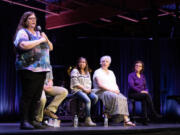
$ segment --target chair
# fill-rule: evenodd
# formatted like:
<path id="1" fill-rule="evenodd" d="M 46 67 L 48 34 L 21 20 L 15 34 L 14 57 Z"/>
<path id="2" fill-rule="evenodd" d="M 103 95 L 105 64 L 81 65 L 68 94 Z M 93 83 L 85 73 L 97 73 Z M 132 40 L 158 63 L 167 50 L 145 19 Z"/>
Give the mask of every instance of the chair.
<path id="1" fill-rule="evenodd" d="M 170 95 L 172 96 L 167 96 L 167 100 L 175 100 L 179 105 L 180 103 L 180 95 Z"/>
<path id="2" fill-rule="evenodd" d="M 142 106 L 142 102 L 140 100 L 136 100 L 132 98 L 129 98 L 128 100 L 131 105 L 128 105 L 132 107 L 131 109 L 132 113 L 130 115 L 131 120 L 135 123 L 136 123 L 136 121 L 140 120 L 145 119 L 145 117 L 140 115 L 137 115 L 136 110 L 136 104 L 137 102 L 141 102 L 141 106 Z"/>
<path id="3" fill-rule="evenodd" d="M 85 112 L 81 110 L 85 109 L 84 108 L 83 104 L 81 104 L 79 99 L 73 94 L 70 93 L 62 103 L 58 110 L 59 117 L 63 120 L 73 120 L 74 116 L 74 115 L 78 115 L 79 118 L 81 118 L 85 115 L 83 113 Z"/>

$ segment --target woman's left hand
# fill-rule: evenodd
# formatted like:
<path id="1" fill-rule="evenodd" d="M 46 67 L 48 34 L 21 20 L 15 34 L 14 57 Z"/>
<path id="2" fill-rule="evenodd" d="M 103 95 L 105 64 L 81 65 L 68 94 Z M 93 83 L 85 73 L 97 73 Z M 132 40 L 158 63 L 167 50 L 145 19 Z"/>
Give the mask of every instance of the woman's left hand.
<path id="1" fill-rule="evenodd" d="M 53 85 L 53 81 L 52 80 L 48 80 L 48 82 L 45 86 L 44 84 L 44 90 L 47 92 L 52 90 Z"/>
<path id="2" fill-rule="evenodd" d="M 91 90 L 89 89 L 85 89 L 84 92 L 88 94 L 92 93 L 91 92 Z"/>
<path id="3" fill-rule="evenodd" d="M 112 92 L 116 93 L 117 94 L 121 93 L 120 92 L 119 90 L 113 90 Z"/>
<path id="4" fill-rule="evenodd" d="M 53 85 L 53 81 L 51 80 L 49 80 L 47 86 L 52 87 Z"/>
<path id="5" fill-rule="evenodd" d="M 141 90 L 141 93 L 148 94 L 148 91 L 143 90 L 142 92 Z"/>
<path id="6" fill-rule="evenodd" d="M 44 32 L 42 32 L 41 35 L 43 37 L 47 40 L 48 40 L 48 38 Z"/>
<path id="7" fill-rule="evenodd" d="M 53 45 L 49 40 L 47 36 L 43 31 L 41 34 L 41 36 L 45 38 L 49 46 L 51 52 L 53 49 Z"/>

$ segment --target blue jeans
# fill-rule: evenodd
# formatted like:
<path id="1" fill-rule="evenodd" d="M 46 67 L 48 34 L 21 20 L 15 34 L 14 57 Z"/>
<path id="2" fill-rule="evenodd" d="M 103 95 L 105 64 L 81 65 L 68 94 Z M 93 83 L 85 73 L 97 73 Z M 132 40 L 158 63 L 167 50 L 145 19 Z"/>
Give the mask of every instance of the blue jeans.
<path id="1" fill-rule="evenodd" d="M 98 96 L 94 93 L 87 94 L 81 91 L 79 91 L 76 93 L 76 97 L 77 96 L 81 99 L 83 99 L 81 100 L 85 103 L 86 113 L 86 117 L 90 117 L 91 105 L 91 100 L 93 105 L 94 104 L 95 105 L 96 104 L 98 100 Z"/>

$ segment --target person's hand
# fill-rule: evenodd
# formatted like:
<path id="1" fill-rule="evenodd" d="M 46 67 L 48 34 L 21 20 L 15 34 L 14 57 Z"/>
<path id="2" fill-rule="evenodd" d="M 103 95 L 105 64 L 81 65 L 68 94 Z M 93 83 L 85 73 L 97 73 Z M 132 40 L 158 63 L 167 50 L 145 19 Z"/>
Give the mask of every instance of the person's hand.
<path id="1" fill-rule="evenodd" d="M 44 85 L 44 90 L 47 92 L 52 90 L 53 83 L 52 79 L 51 81 L 50 79 L 46 85 Z"/>
<path id="2" fill-rule="evenodd" d="M 41 37 L 46 39 L 45 43 L 46 42 L 47 42 L 49 46 L 50 51 L 54 50 L 53 49 L 53 45 L 49 40 L 47 36 L 43 31 L 41 34 Z"/>
<path id="3" fill-rule="evenodd" d="M 40 37 L 41 43 L 43 43 L 48 41 L 48 39 L 45 33 L 43 31 L 41 34 L 41 39 Z"/>
<path id="4" fill-rule="evenodd" d="M 46 38 L 42 37 L 40 39 L 41 43 L 47 42 Z"/>
<path id="5" fill-rule="evenodd" d="M 53 88 L 47 85 L 44 85 L 44 91 L 47 92 L 51 91 L 52 89 Z"/>
<path id="6" fill-rule="evenodd" d="M 114 90 L 114 93 L 119 94 L 121 92 L 118 90 Z"/>
<path id="7" fill-rule="evenodd" d="M 109 90 L 112 92 L 118 94 L 120 93 L 119 90 Z"/>
<path id="8" fill-rule="evenodd" d="M 48 80 L 48 84 L 46 84 L 50 87 L 54 86 L 53 85 L 53 81 L 52 80 Z"/>
<path id="9" fill-rule="evenodd" d="M 141 90 L 141 93 L 146 94 L 148 94 L 148 91 L 143 90 L 142 92 Z"/>
<path id="10" fill-rule="evenodd" d="M 47 35 L 43 32 L 41 33 L 41 37 L 45 38 L 48 42 L 48 38 Z"/>
<path id="11" fill-rule="evenodd" d="M 84 89 L 83 91 L 88 94 L 92 92 L 91 91 L 90 89 Z"/>

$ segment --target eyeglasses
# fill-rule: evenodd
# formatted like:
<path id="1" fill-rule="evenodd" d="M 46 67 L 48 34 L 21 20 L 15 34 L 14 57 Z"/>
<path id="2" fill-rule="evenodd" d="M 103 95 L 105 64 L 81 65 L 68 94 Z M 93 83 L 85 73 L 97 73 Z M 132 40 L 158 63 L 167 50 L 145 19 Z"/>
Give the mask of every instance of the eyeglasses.
<path id="1" fill-rule="evenodd" d="M 36 18 L 34 17 L 29 17 L 28 20 L 36 20 Z"/>
<path id="2" fill-rule="evenodd" d="M 134 65 L 137 67 L 143 67 L 140 65 Z"/>

